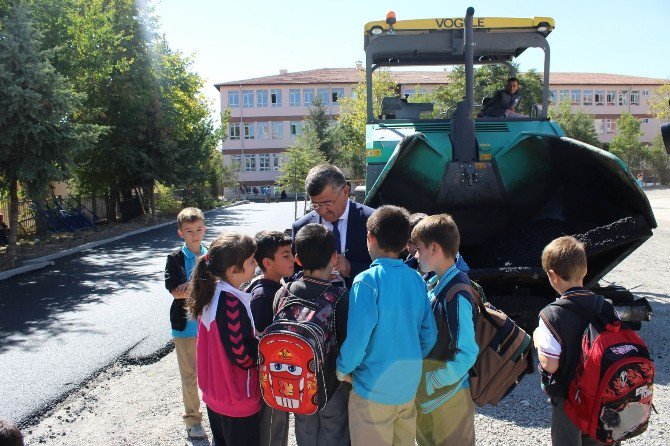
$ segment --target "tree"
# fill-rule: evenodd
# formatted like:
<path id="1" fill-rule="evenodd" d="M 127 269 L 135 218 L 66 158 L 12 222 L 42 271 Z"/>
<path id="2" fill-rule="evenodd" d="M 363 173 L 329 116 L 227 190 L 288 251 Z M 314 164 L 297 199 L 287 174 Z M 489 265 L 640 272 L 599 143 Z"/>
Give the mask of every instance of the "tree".
<path id="1" fill-rule="evenodd" d="M 659 119 L 663 121 L 670 121 L 670 84 L 665 84 L 656 89 L 649 99 L 648 102 L 651 113 Z"/>
<path id="2" fill-rule="evenodd" d="M 42 35 L 35 25 L 27 7 L 18 1 L 11 8 L 8 15 L 0 19 L 0 177 L 9 189 L 10 201 L 10 233 L 7 253 L 13 265 L 16 252 L 18 221 L 18 187 L 20 182 L 31 196 L 41 196 L 49 181 L 62 178 L 69 169 L 71 153 L 94 144 L 100 131 L 98 127 L 76 124 L 76 113 L 83 99 L 82 95 L 75 93 L 65 78 L 57 72 L 49 62 L 53 52 L 40 50 Z"/>
<path id="3" fill-rule="evenodd" d="M 365 78 L 362 77 L 351 98 L 341 98 L 340 103 L 340 114 L 336 125 L 332 130 L 332 139 L 337 150 L 337 164 L 349 171 L 350 176 L 360 178 L 364 177 L 366 169 L 365 158 L 365 140 L 367 116 L 367 92 Z M 384 97 L 394 95 L 396 84 L 388 70 L 377 70 L 373 75 L 373 89 L 372 87 L 374 116 L 378 116 L 381 112 L 381 102 Z"/>
<path id="4" fill-rule="evenodd" d="M 595 129 L 593 116 L 581 110 L 573 110 L 569 101 L 563 101 L 556 105 L 549 108 L 549 117 L 558 123 L 568 137 L 575 139 L 590 145 L 598 147 L 599 143 L 597 133 Z"/>
<path id="5" fill-rule="evenodd" d="M 308 109 L 308 114 L 305 119 L 302 132 L 311 132 L 314 139 L 314 143 L 323 155 L 326 161 L 330 162 L 334 162 L 336 157 L 335 147 L 330 135 L 331 121 L 323 100 L 318 94 Z"/>
<path id="6" fill-rule="evenodd" d="M 609 145 L 609 151 L 626 163 L 631 170 L 639 168 L 641 163 L 646 157 L 646 153 L 640 141 L 642 134 L 640 127 L 640 121 L 629 113 L 622 113 L 619 119 L 617 119 L 617 134 L 614 136 Z"/>
<path id="7" fill-rule="evenodd" d="M 285 153 L 286 162 L 283 163 L 280 168 L 280 175 L 276 182 L 281 186 L 285 188 L 290 192 L 294 192 L 294 218 L 297 218 L 297 209 L 298 193 L 303 190 L 306 177 L 311 168 L 326 161 L 323 154 L 319 149 L 319 141 L 318 136 L 313 128 L 306 128 L 298 137 L 293 146 L 288 149 Z"/>
<path id="8" fill-rule="evenodd" d="M 644 148 L 646 154 L 645 158 L 646 158 L 645 164 L 649 167 L 660 183 L 664 185 L 670 184 L 670 157 L 666 151 L 662 139 L 662 135 L 658 134 L 654 139 L 651 146 Z"/>

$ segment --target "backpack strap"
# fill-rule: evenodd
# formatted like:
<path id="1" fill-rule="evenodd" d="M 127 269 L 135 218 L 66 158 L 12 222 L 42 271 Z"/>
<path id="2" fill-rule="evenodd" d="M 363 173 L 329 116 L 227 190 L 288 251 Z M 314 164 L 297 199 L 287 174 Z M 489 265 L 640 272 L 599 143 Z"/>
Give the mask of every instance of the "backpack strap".
<path id="1" fill-rule="evenodd" d="M 480 295 L 471 285 L 463 283 L 458 283 L 449 288 L 446 294 L 445 298 L 445 302 L 449 302 L 455 297 L 458 292 L 464 291 L 468 292 L 473 298 L 474 302 L 477 306 L 483 310 L 485 307 Z"/>
<path id="2" fill-rule="evenodd" d="M 575 301 L 561 298 L 550 304 L 550 305 L 567 309 L 569 311 L 585 319 L 591 324 L 595 323 L 600 324 L 604 327 L 605 326 L 612 322 L 611 318 L 603 313 L 604 298 L 599 295 L 594 295 L 597 299 L 595 309 L 589 309 Z"/>

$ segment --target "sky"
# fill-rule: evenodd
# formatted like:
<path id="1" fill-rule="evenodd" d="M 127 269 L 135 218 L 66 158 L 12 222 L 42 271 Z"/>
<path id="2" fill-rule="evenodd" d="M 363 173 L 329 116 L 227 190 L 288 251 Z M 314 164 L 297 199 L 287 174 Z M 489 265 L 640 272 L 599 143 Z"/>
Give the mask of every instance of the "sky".
<path id="1" fill-rule="evenodd" d="M 211 101 L 216 114 L 220 112 L 219 95 L 213 84 L 277 74 L 281 68 L 291 72 L 322 68 L 354 67 L 357 61 L 364 60 L 363 41 L 363 27 L 368 21 L 383 20 L 387 11 L 394 10 L 398 20 L 428 18 L 463 17 L 468 6 L 475 7 L 475 17 L 553 17 L 556 27 L 548 38 L 551 52 L 551 71 L 570 72 L 598 72 L 670 79 L 670 0 L 482 0 L 478 1 L 442 0 L 385 1 L 377 0 L 283 0 L 250 0 L 235 2 L 216 0 L 157 0 L 152 2 L 170 46 L 193 58 L 193 68 L 205 81 L 204 92 Z M 518 59 L 522 71 L 532 68 L 542 70 L 543 55 L 540 49 L 531 49 Z"/>

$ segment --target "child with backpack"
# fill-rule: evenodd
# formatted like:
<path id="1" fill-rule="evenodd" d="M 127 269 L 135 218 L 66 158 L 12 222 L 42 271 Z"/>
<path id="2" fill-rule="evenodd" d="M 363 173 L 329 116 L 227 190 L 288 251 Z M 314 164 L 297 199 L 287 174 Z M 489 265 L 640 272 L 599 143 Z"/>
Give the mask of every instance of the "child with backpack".
<path id="1" fill-rule="evenodd" d="M 436 338 L 435 323 L 426 294 L 426 284 L 418 273 L 406 265 L 400 255 L 409 240 L 409 214 L 405 209 L 394 206 L 382 206 L 371 215 L 366 223 L 368 250 L 373 261 L 370 268 L 355 276 L 351 291 L 347 338 L 337 360 L 337 373 L 340 380 L 351 379 L 353 387 L 349 402 L 349 422 L 352 446 L 390 445 L 414 445 L 416 430 L 416 413 L 414 398 L 421 376 L 421 360 L 431 350 Z"/>
<path id="2" fill-rule="evenodd" d="M 477 306 L 471 292 L 466 289 L 458 291 L 454 296 L 447 296 L 451 288 L 460 285 L 467 285 L 470 290 L 470 281 L 466 273 L 459 270 L 456 264 L 456 257 L 460 242 L 460 234 L 452 216 L 445 214 L 426 217 L 412 230 L 412 237 L 417 249 L 416 256 L 423 271 L 433 271 L 438 279 L 436 285 L 428 294 L 437 325 L 438 334 L 436 343 L 424 362 L 423 374 L 417 394 L 417 442 L 420 446 L 437 445 L 475 445 L 474 418 L 474 404 L 470 392 L 469 371 L 476 361 L 479 351 L 475 336 L 475 320 L 477 316 Z"/>
<path id="3" fill-rule="evenodd" d="M 542 375 L 542 385 L 552 404 L 551 438 L 553 446 L 613 444 L 640 433 L 646 429 L 651 403 L 653 368 L 645 344 L 635 332 L 623 326 L 617 317 L 613 306 L 602 297 L 584 288 L 583 280 L 587 272 L 587 261 L 584 245 L 574 237 L 564 236 L 554 240 L 545 247 L 542 253 L 542 266 L 552 286 L 561 297 L 540 311 L 539 325 L 533 336 Z M 598 420 L 590 419 L 594 413 Z M 615 403 L 609 405 L 608 398 Z M 629 396 L 633 401 L 628 404 Z"/>
<path id="4" fill-rule="evenodd" d="M 294 271 L 294 258 L 291 247 L 291 238 L 284 233 L 276 231 L 261 231 L 255 235 L 256 249 L 255 258 L 263 274 L 253 279 L 246 289 L 251 295 L 251 309 L 254 319 L 256 330 L 262 333 L 272 322 L 274 317 L 273 304 L 275 295 L 281 287 L 281 279 L 292 275 Z M 261 444 L 265 446 L 284 446 L 288 445 L 289 419 L 288 412 L 277 410 L 264 403 L 261 412 Z"/>
<path id="5" fill-rule="evenodd" d="M 331 285 L 332 271 L 337 261 L 336 240 L 332 232 L 318 224 L 307 224 L 297 232 L 294 243 L 296 262 L 304 268 L 302 277 L 283 286 L 275 296 L 275 320 L 265 331 L 260 343 L 259 367 L 262 391 L 265 402 L 276 409 L 294 413 L 296 442 L 300 446 L 344 446 L 350 443 L 347 413 L 348 389 L 339 383 L 335 374 L 335 362 L 341 345 L 347 335 L 348 292 L 346 288 Z"/>
<path id="6" fill-rule="evenodd" d="M 212 242 L 206 255 L 200 257 L 191 278 L 191 291 L 188 301 L 189 313 L 198 319 L 197 364 L 197 377 L 206 407 L 215 445 L 259 446 L 260 408 L 260 391 L 256 363 L 257 349 L 256 332 L 250 307 L 250 294 L 239 291 L 239 287 L 253 277 L 257 265 L 254 256 L 256 245 L 252 237 L 229 231 L 220 235 Z"/>

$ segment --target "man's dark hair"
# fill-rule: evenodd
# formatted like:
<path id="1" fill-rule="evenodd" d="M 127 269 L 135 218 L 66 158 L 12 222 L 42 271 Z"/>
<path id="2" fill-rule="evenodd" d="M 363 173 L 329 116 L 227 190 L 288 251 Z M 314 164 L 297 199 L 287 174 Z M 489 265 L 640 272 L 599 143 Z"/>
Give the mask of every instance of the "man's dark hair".
<path id="1" fill-rule="evenodd" d="M 518 83 L 519 83 L 518 79 L 515 77 L 510 77 L 509 79 L 508 77 L 507 83 L 515 81 Z"/>
<path id="2" fill-rule="evenodd" d="M 291 245 L 291 238 L 286 235 L 285 233 L 276 231 L 261 231 L 255 235 L 256 251 L 254 256 L 261 270 L 265 271 L 262 260 L 268 258 L 274 260 L 274 257 L 279 248 Z"/>
<path id="3" fill-rule="evenodd" d="M 298 259 L 304 270 L 318 270 L 326 268 L 332 256 L 336 251 L 336 244 L 335 237 L 332 232 L 321 225 L 312 223 L 306 225 L 299 230 L 295 238 L 294 246 Z"/>
<path id="4" fill-rule="evenodd" d="M 397 206 L 385 205 L 377 209 L 369 218 L 366 226 L 368 231 L 375 236 L 378 245 L 382 250 L 393 253 L 399 253 L 405 249 L 410 237 L 410 231 L 409 212 L 405 209 Z"/>
<path id="5" fill-rule="evenodd" d="M 345 186 L 347 183 L 346 179 L 342 171 L 337 167 L 331 164 L 325 163 L 314 167 L 309 171 L 305 180 L 305 190 L 309 196 L 316 196 L 322 193 L 329 184 L 334 188 L 338 189 Z"/>
<path id="6" fill-rule="evenodd" d="M 13 424 L 7 421 L 0 420 L 0 445 L 5 446 L 24 446 L 23 436 L 19 429 Z"/>

